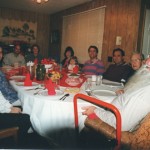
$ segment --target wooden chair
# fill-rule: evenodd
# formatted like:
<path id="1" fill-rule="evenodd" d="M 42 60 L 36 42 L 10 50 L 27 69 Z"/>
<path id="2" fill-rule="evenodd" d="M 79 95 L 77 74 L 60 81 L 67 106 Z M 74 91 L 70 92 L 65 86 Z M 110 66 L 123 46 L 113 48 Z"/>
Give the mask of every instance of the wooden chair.
<path id="1" fill-rule="evenodd" d="M 116 149 L 123 149 L 140 150 L 150 150 L 150 113 L 148 113 L 145 117 L 139 124 L 135 129 L 133 132 L 124 131 L 124 132 L 119 133 L 119 137 L 117 142 L 118 146 L 116 146 Z M 88 129 L 93 130 L 97 132 L 106 137 L 107 137 L 108 140 L 112 140 L 117 138 L 117 127 L 116 125 L 116 129 L 108 124 L 104 122 L 99 118 L 97 118 L 91 119 L 87 117 L 85 121 L 85 125 Z M 89 98 L 85 97 L 88 99 L 89 103 L 90 101 L 94 101 L 92 103 L 98 104 L 95 98 Z M 81 97 L 83 96 L 82 95 L 77 95 L 74 100 Z M 121 124 L 122 123 L 117 121 L 117 125 L 119 123 L 121 126 Z M 101 106 L 103 105 L 98 105 Z M 74 108 L 76 109 L 75 106 Z"/>
<path id="2" fill-rule="evenodd" d="M 0 130 L 0 139 L 7 138 L 7 137 L 11 137 L 12 136 L 14 140 L 16 145 L 18 144 L 18 134 L 17 136 L 19 128 L 20 127 L 10 127 L 12 128 L 8 128 Z"/>

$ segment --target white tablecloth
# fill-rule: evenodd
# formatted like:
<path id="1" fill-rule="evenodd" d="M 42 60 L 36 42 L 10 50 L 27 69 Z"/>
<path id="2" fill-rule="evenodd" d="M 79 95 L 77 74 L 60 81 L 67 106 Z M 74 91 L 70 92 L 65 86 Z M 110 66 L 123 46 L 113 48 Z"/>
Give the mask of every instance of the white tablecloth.
<path id="1" fill-rule="evenodd" d="M 41 135 L 45 137 L 52 138 L 54 139 L 54 142 L 58 143 L 62 146 L 67 147 L 70 145 L 75 148 L 76 142 L 75 144 L 75 139 L 74 126 L 75 128 L 74 121 L 74 115 L 73 100 L 74 94 L 69 94 L 71 95 L 64 100 L 66 101 L 60 101 L 59 98 L 61 97 L 54 97 L 48 96 L 36 95 L 32 94 L 36 91 L 26 91 L 27 87 L 21 86 L 16 85 L 15 81 L 11 80 L 10 83 L 17 92 L 18 90 L 18 95 L 21 101 L 23 109 L 23 113 L 26 113 L 30 115 L 31 122 L 33 126 L 34 129 Z M 82 115 L 82 111 L 80 108 L 83 106 L 92 105 L 84 101 L 80 100 L 79 100 L 78 104 L 79 112 L 79 120 L 80 118 L 84 119 L 85 116 Z M 97 87 L 94 83 L 92 87 L 94 89 L 105 89 L 114 91 L 117 89 L 116 88 L 108 86 L 102 85 Z M 102 96 L 98 98 L 108 101 L 106 102 L 111 102 L 114 97 L 110 97 Z M 87 94 L 84 92 L 84 85 L 83 85 L 80 90 L 80 94 L 81 93 Z M 64 90 L 64 87 L 61 87 L 61 90 Z M 69 139 L 69 143 L 68 141 L 67 139 Z"/>

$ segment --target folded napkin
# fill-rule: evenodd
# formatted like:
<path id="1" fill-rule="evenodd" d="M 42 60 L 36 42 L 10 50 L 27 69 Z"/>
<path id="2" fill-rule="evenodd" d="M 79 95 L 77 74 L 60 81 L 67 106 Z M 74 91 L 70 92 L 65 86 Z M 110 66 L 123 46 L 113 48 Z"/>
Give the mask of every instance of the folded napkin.
<path id="1" fill-rule="evenodd" d="M 48 95 L 55 95 L 56 94 L 55 90 L 55 86 L 51 79 L 49 77 L 49 79 L 45 84 L 45 88 L 49 89 L 48 90 Z"/>
<path id="2" fill-rule="evenodd" d="M 76 73 L 77 74 L 79 70 L 79 67 L 76 65 L 73 69 L 73 73 Z"/>
<path id="3" fill-rule="evenodd" d="M 32 86 L 32 80 L 30 78 L 30 73 L 27 73 L 25 78 L 24 85 L 25 86 Z"/>

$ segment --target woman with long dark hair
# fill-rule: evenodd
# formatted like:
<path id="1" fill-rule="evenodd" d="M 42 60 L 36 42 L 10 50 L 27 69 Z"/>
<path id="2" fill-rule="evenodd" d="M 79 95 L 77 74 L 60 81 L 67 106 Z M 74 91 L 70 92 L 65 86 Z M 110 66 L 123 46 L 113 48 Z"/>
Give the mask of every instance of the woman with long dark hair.
<path id="1" fill-rule="evenodd" d="M 74 51 L 72 47 L 69 46 L 65 49 L 64 56 L 65 57 L 62 61 L 62 67 L 65 68 L 68 66 L 69 61 L 72 56 L 74 56 Z"/>

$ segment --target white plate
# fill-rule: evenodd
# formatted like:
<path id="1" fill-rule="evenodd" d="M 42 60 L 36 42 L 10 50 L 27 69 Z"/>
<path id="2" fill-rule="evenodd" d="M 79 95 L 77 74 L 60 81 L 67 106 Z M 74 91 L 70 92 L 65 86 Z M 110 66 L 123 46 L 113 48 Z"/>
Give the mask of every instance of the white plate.
<path id="1" fill-rule="evenodd" d="M 68 78 L 64 81 L 69 85 L 72 86 L 76 86 L 80 84 L 80 82 L 81 84 L 83 80 L 80 78 L 76 79 L 78 78 Z"/>
<path id="2" fill-rule="evenodd" d="M 68 76 L 70 78 L 79 78 L 80 74 L 71 75 L 73 74 L 71 73 L 69 73 Z"/>
<path id="3" fill-rule="evenodd" d="M 43 91 L 39 91 L 38 94 L 39 95 L 45 96 L 48 97 L 48 96 L 53 97 L 59 97 L 63 95 L 65 93 L 63 91 L 59 90 L 55 90 L 56 94 L 54 95 L 48 95 L 48 90 L 41 90 Z"/>
<path id="4" fill-rule="evenodd" d="M 9 78 L 12 80 L 21 80 L 25 79 L 25 76 L 13 76 Z"/>
<path id="5" fill-rule="evenodd" d="M 24 82 L 17 82 L 16 85 L 18 86 L 31 87 L 31 86 L 24 86 Z M 40 86 L 39 85 L 39 84 L 35 82 L 32 82 L 32 86 Z"/>
<path id="6" fill-rule="evenodd" d="M 116 93 L 112 91 L 106 90 L 93 90 L 92 93 L 93 95 L 98 96 L 116 96 Z"/>
<path id="7" fill-rule="evenodd" d="M 110 81 L 105 79 L 103 79 L 102 82 L 102 84 L 107 85 L 113 87 L 119 87 L 123 86 L 122 83 Z"/>

